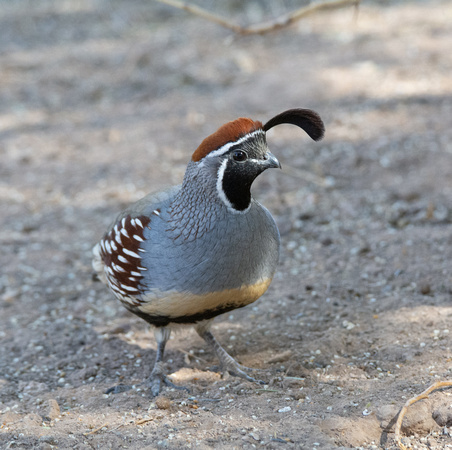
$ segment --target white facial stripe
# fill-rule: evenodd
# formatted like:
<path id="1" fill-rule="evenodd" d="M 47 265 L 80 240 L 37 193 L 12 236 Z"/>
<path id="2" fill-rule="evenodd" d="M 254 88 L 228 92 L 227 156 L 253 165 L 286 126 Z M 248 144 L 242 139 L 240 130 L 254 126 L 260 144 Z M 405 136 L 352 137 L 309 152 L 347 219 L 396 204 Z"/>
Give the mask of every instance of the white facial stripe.
<path id="1" fill-rule="evenodd" d="M 220 198 L 226 206 L 230 212 L 238 214 L 242 214 L 248 212 L 249 208 L 250 208 L 251 204 L 244 210 L 239 210 L 235 209 L 227 197 L 223 189 L 223 183 L 224 173 L 229 160 L 225 159 L 221 164 L 217 174 L 217 181 L 216 186 L 218 194 Z"/>
<path id="2" fill-rule="evenodd" d="M 218 194 L 220 198 L 223 202 L 228 208 L 229 209 L 234 209 L 232 205 L 226 196 L 223 189 L 223 180 L 224 174 L 228 161 L 227 159 L 223 161 L 222 162 L 217 174 L 217 181 L 216 185 Z"/>
<path id="3" fill-rule="evenodd" d="M 216 150 L 211 152 L 206 155 L 206 157 L 213 157 L 220 156 L 224 154 L 228 151 L 234 146 L 239 145 L 248 140 L 259 134 L 265 134 L 264 130 L 260 129 L 257 130 L 244 136 L 236 141 L 227 143 Z"/>

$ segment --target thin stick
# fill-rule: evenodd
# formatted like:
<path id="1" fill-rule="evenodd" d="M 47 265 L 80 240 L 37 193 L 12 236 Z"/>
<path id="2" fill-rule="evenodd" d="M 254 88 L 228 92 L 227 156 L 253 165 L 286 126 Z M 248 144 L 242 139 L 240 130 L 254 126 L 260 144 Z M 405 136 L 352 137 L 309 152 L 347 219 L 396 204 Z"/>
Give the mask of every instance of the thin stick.
<path id="1" fill-rule="evenodd" d="M 242 33 L 243 28 L 239 26 L 229 22 L 218 16 L 207 11 L 206 10 L 195 5 L 191 5 L 185 2 L 177 0 L 155 0 L 157 1 L 174 7 L 180 9 L 184 10 L 190 13 L 201 17 L 205 19 L 230 29 L 237 33 Z"/>
<path id="2" fill-rule="evenodd" d="M 401 435 L 400 437 L 402 422 L 404 417 L 408 409 L 408 407 L 422 399 L 428 398 L 429 394 L 438 389 L 448 387 L 452 387 L 452 381 L 439 381 L 430 386 L 424 391 L 420 394 L 408 400 L 405 404 L 401 409 L 399 413 L 397 421 L 395 427 L 395 439 L 397 444 L 399 448 L 403 450 L 407 450 L 407 448 L 401 441 Z"/>
<path id="3" fill-rule="evenodd" d="M 143 418 L 145 419 L 141 419 L 135 422 L 135 425 L 140 425 L 154 420 L 154 418 Z"/>
<path id="4" fill-rule="evenodd" d="M 108 427 L 108 423 L 106 423 L 101 426 L 89 432 L 84 433 L 83 435 L 86 436 L 94 434 L 101 430 L 102 428 L 107 427 Z"/>
<path id="5" fill-rule="evenodd" d="M 245 27 L 236 24 L 226 20 L 219 16 L 209 12 L 202 8 L 179 0 L 155 0 L 157 1 L 191 13 L 229 29 L 238 34 L 244 35 L 259 34 L 263 34 L 287 27 L 292 24 L 312 14 L 322 11 L 337 9 L 343 7 L 353 5 L 357 8 L 361 0 L 331 0 L 321 3 L 317 3 L 300 8 L 286 15 L 262 24 L 252 25 Z"/>
<path id="6" fill-rule="evenodd" d="M 185 354 L 189 357 L 193 359 L 201 361 L 205 363 L 206 365 L 209 362 L 201 357 L 195 355 L 191 353 L 181 349 L 179 349 L 179 351 Z"/>
<path id="7" fill-rule="evenodd" d="M 343 7 L 353 5 L 358 8 L 360 0 L 332 0 L 321 3 L 317 3 L 300 8 L 289 14 L 280 18 L 278 18 L 265 24 L 258 25 L 245 28 L 245 34 L 262 34 L 280 29 L 288 26 L 312 14 L 322 11 L 337 9 Z"/>

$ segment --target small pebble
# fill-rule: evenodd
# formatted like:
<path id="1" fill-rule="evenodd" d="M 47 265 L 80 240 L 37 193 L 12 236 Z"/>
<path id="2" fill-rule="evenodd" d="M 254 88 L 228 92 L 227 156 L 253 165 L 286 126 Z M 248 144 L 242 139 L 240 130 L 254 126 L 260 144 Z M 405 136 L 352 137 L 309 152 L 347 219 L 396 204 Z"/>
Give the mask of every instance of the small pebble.
<path id="1" fill-rule="evenodd" d="M 275 355 L 270 358 L 265 362 L 267 363 L 275 363 L 284 362 L 288 360 L 292 357 L 293 352 L 291 350 L 287 350 L 283 352 Z"/>
<path id="2" fill-rule="evenodd" d="M 422 282 L 419 287 L 419 289 L 422 295 L 428 295 L 430 294 L 432 290 L 431 289 L 431 285 L 427 282 Z"/>
<path id="3" fill-rule="evenodd" d="M 156 397 L 155 404 L 158 409 L 167 410 L 171 407 L 171 402 L 169 398 L 162 396 Z"/>
<path id="4" fill-rule="evenodd" d="M 60 408 L 56 400 L 55 399 L 51 399 L 49 400 L 48 401 L 48 411 L 46 415 L 46 416 L 52 420 L 56 419 L 60 414 Z"/>
<path id="5" fill-rule="evenodd" d="M 255 432 L 251 432 L 250 434 L 249 432 L 249 436 L 253 438 L 254 440 L 258 441 L 260 440 L 260 436 L 256 433 Z"/>
<path id="6" fill-rule="evenodd" d="M 286 406 L 286 407 L 279 409 L 278 412 L 281 413 L 289 412 L 291 411 L 291 407 L 290 406 Z"/>

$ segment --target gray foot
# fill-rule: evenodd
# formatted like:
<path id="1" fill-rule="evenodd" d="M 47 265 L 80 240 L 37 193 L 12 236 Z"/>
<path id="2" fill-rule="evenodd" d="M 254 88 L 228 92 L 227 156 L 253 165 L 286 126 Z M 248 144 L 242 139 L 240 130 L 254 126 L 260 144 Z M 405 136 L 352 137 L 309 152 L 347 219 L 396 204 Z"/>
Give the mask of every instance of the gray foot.
<path id="1" fill-rule="evenodd" d="M 238 363 L 220 344 L 206 327 L 201 324 L 201 325 L 195 328 L 198 333 L 215 352 L 220 362 L 221 369 L 224 373 L 227 371 L 230 375 L 239 377 L 251 382 L 259 384 L 265 384 L 265 382 L 254 378 L 247 373 L 252 373 L 257 371 L 257 370 L 249 368 Z"/>
<path id="2" fill-rule="evenodd" d="M 184 386 L 179 386 L 174 384 L 166 375 L 163 370 L 162 363 L 160 362 L 156 362 L 154 367 L 151 373 L 148 383 L 152 396 L 155 397 L 159 395 L 161 389 L 162 383 L 172 388 L 180 390 L 185 390 L 189 392 L 188 388 Z"/>
<path id="3" fill-rule="evenodd" d="M 230 356 L 231 360 L 228 359 L 224 361 L 221 361 L 221 369 L 223 373 L 227 371 L 230 375 L 242 378 L 248 381 L 259 384 L 265 384 L 265 382 L 261 380 L 255 378 L 250 375 L 255 372 L 259 372 L 260 370 L 247 367 L 240 364 L 231 357 Z"/>

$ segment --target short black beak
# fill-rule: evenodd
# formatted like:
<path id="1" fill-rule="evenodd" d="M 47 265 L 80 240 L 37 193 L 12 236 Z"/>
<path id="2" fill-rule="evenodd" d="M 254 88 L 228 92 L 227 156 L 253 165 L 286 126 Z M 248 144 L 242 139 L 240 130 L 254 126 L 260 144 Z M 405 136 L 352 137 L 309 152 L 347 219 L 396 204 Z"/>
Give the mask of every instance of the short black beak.
<path id="1" fill-rule="evenodd" d="M 266 168 L 280 168 L 281 170 L 281 165 L 279 161 L 271 152 L 267 152 L 265 156 L 265 158 L 262 162 L 262 165 Z"/>

